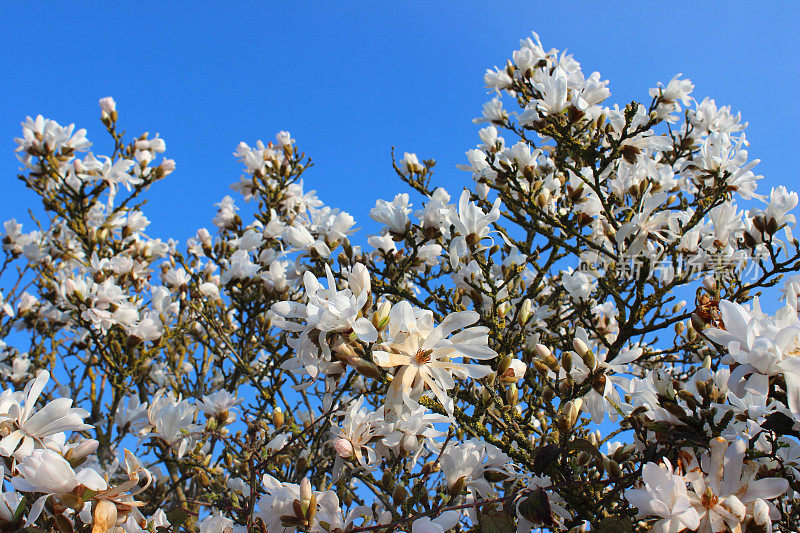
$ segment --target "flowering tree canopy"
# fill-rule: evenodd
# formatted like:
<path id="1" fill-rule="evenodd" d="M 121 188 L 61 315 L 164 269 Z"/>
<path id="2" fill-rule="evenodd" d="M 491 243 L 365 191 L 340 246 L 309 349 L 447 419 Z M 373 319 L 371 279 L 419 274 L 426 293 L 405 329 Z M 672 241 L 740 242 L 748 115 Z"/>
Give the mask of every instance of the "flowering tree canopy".
<path id="1" fill-rule="evenodd" d="M 0 527 L 5 531 L 162 531 L 313 533 L 489 531 L 494 532 L 797 532 L 800 528 L 800 248 L 792 233 L 797 194 L 781 187 L 759 192 L 741 117 L 710 99 L 695 99 L 691 81 L 678 77 L 649 90 L 642 103 L 610 104 L 609 83 L 565 53 L 544 49 L 534 33 L 503 67 L 486 71 L 485 84 L 495 95 L 483 108 L 479 144 L 465 154 L 472 187 L 450 192 L 434 185 L 434 160 L 407 153 L 391 162 L 408 191 L 375 203 L 369 216 L 383 226 L 378 234 L 356 239 L 352 215 L 324 204 L 307 186 L 310 161 L 286 131 L 270 142 L 235 147 L 245 173 L 232 187 L 238 198 L 223 197 L 211 225 L 184 244 L 147 235 L 146 192 L 175 169 L 163 138 L 122 134 L 114 99 L 100 99 L 101 120 L 112 143 L 109 155 L 94 154 L 85 131 L 41 117 L 27 118 L 16 141 L 24 184 L 40 198 L 44 214 L 22 225 L 13 218 L 4 223 L 0 285 L 0 473 Z"/>

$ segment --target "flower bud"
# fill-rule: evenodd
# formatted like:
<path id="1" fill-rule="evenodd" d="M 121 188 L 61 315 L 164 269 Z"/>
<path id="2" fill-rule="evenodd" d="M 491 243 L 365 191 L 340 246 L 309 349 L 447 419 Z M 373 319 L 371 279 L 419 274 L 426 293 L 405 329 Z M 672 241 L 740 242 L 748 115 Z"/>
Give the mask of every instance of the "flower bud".
<path id="1" fill-rule="evenodd" d="M 74 466 L 78 464 L 89 455 L 95 452 L 99 444 L 97 440 L 92 439 L 88 439 L 75 446 L 69 447 L 63 457 L 66 459 Z"/>
<path id="2" fill-rule="evenodd" d="M 458 496 L 466 487 L 466 476 L 460 476 L 449 488 L 449 492 L 452 497 Z"/>
<path id="3" fill-rule="evenodd" d="M 572 368 L 572 356 L 570 351 L 564 351 L 561 356 L 561 365 L 567 373 L 570 373 Z"/>
<path id="4" fill-rule="evenodd" d="M 766 219 L 763 215 L 759 215 L 754 217 L 752 221 L 754 226 L 759 232 L 763 233 L 766 228 Z"/>
<path id="5" fill-rule="evenodd" d="M 574 426 L 577 421 L 579 417 L 583 402 L 583 398 L 579 398 L 567 403 L 571 403 L 570 409 L 568 411 L 570 425 Z"/>
<path id="6" fill-rule="evenodd" d="M 271 416 L 273 425 L 276 429 L 280 429 L 284 425 L 285 421 L 285 415 L 280 407 L 276 407 L 273 411 Z"/>
<path id="7" fill-rule="evenodd" d="M 336 452 L 340 457 L 347 458 L 351 457 L 354 453 L 354 448 L 351 442 L 344 438 L 337 438 L 332 441 L 332 444 Z"/>
<path id="8" fill-rule="evenodd" d="M 706 325 L 705 321 L 701 318 L 699 314 L 695 313 L 692 313 L 691 318 L 691 323 L 694 330 L 698 331 L 702 331 Z"/>
<path id="9" fill-rule="evenodd" d="M 547 356 L 552 354 L 548 347 L 542 344 L 537 344 L 535 348 L 536 353 L 539 358 L 542 359 Z"/>
<path id="10" fill-rule="evenodd" d="M 609 460 L 608 469 L 609 473 L 612 478 L 621 478 L 623 475 L 623 471 L 620 465 L 614 460 Z"/>
<path id="11" fill-rule="evenodd" d="M 99 100 L 99 104 L 101 109 L 101 116 L 104 121 L 116 122 L 118 118 L 116 107 L 116 103 L 112 97 L 104 97 Z"/>
<path id="12" fill-rule="evenodd" d="M 392 500 L 395 505 L 399 505 L 403 503 L 407 497 L 408 493 L 404 486 L 400 485 L 396 485 L 392 493 Z"/>
<path id="13" fill-rule="evenodd" d="M 310 481 L 308 477 L 304 477 L 300 484 L 299 491 L 301 504 L 305 506 L 309 503 L 313 495 Z"/>
<path id="14" fill-rule="evenodd" d="M 555 392 L 549 387 L 545 386 L 542 392 L 542 398 L 545 402 L 549 402 L 552 401 L 555 396 Z"/>
<path id="15" fill-rule="evenodd" d="M 99 500 L 95 506 L 92 515 L 92 533 L 108 533 L 114 530 L 116 523 L 118 514 L 116 505 L 112 502 L 107 500 Z"/>
<path id="16" fill-rule="evenodd" d="M 589 349 L 585 342 L 579 338 L 575 337 L 577 338 L 573 338 L 573 347 L 575 351 L 580 357 L 584 358 L 586 353 L 589 352 Z"/>
<path id="17" fill-rule="evenodd" d="M 513 407 L 517 404 L 519 396 L 518 390 L 515 384 L 511 384 L 506 391 L 505 395 L 507 404 L 508 405 Z"/>
<path id="18" fill-rule="evenodd" d="M 531 300 L 527 298 L 523 300 L 518 317 L 519 324 L 522 325 L 526 324 L 531 314 L 531 305 L 532 307 Z"/>
<path id="19" fill-rule="evenodd" d="M 513 358 L 510 356 L 504 356 L 498 364 L 498 368 L 497 372 L 498 376 L 502 377 L 506 372 L 509 368 L 511 364 Z"/>

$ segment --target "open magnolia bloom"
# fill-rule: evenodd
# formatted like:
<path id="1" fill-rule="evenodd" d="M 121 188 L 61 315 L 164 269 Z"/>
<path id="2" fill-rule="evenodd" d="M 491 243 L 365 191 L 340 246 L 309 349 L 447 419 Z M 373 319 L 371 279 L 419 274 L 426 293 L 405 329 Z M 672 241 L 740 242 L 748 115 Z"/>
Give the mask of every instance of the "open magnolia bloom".
<path id="1" fill-rule="evenodd" d="M 634 506 L 638 508 L 638 517 L 656 516 L 660 518 L 653 526 L 653 533 L 673 533 L 689 529 L 693 530 L 699 526 L 700 518 L 689 497 L 686 485 L 688 481 L 678 472 L 674 471 L 669 460 L 665 458 L 663 466 L 649 463 L 643 467 L 642 478 L 642 488 L 629 489 L 624 496 Z"/>
<path id="2" fill-rule="evenodd" d="M 336 463 L 334 467 L 334 478 L 338 479 L 341 472 L 343 459 L 352 459 L 363 468 L 374 468 L 377 464 L 377 457 L 375 451 L 368 445 L 373 441 L 381 439 L 386 433 L 387 429 L 382 410 L 371 412 L 363 406 L 365 398 L 362 396 L 350 404 L 349 409 L 344 412 L 344 417 L 340 425 L 332 427 L 333 437 L 330 441 L 337 454 Z"/>
<path id="3" fill-rule="evenodd" d="M 497 353 L 487 346 L 488 329 L 480 326 L 466 327 L 478 321 L 479 315 L 474 312 L 459 312 L 448 315 L 442 323 L 435 327 L 431 311 L 414 308 L 406 301 L 394 305 L 389 314 L 389 323 L 386 342 L 372 352 L 376 365 L 386 368 L 400 367 L 395 373 L 387 395 L 386 404 L 391 410 L 402 411 L 407 396 L 416 401 L 425 389 L 430 389 L 448 413 L 453 416 L 454 406 L 446 392 L 456 386 L 453 377 L 479 379 L 493 373 L 489 366 L 453 362 L 451 358 L 462 357 L 484 360 L 495 358 Z M 457 330 L 463 331 L 452 335 Z"/>
<path id="4" fill-rule="evenodd" d="M 331 348 L 328 342 L 327 334 L 337 332 L 352 332 L 361 341 L 367 343 L 375 342 L 378 336 L 376 328 L 370 320 L 359 314 L 370 295 L 370 281 L 364 265 L 358 264 L 354 265 L 348 278 L 348 286 L 342 290 L 337 290 L 337 284 L 330 267 L 326 264 L 325 269 L 328 286 L 326 289 L 311 272 L 306 272 L 303 277 L 306 303 L 284 301 L 276 303 L 272 308 L 275 326 L 288 331 L 300 332 L 299 336 L 293 343 L 295 350 L 295 356 L 284 363 L 283 368 L 290 371 L 302 370 L 314 380 L 321 372 L 339 370 L 342 366 L 332 360 Z"/>
<path id="5" fill-rule="evenodd" d="M 710 442 L 710 451 L 702 456 L 699 461 L 690 453 L 684 455 L 689 480 L 692 488 L 689 498 L 700 519 L 699 533 L 723 533 L 727 527 L 733 531 L 740 531 L 742 523 L 749 519 L 754 519 L 757 525 L 771 527 L 771 519 L 780 519 L 780 513 L 771 501 L 783 495 L 790 486 L 786 479 L 775 477 L 766 477 L 755 480 L 760 464 L 753 460 L 746 460 L 745 455 L 747 446 L 743 440 L 738 439 L 731 443 L 719 437 Z"/>
<path id="6" fill-rule="evenodd" d="M 796 419 L 800 422 L 800 319 L 796 310 L 790 305 L 784 306 L 772 318 L 761 311 L 759 300 L 754 299 L 753 309 L 749 311 L 740 304 L 724 300 L 719 302 L 719 309 L 724 329 L 709 328 L 703 332 L 707 338 L 725 347 L 731 362 L 738 366 L 731 372 L 730 383 L 732 390 L 741 392 L 748 388 L 765 397 L 769 391 L 769 377 L 781 374 L 784 378 L 786 397 L 786 406 Z"/>
<path id="7" fill-rule="evenodd" d="M 68 431 L 80 431 L 92 428 L 82 420 L 90 414 L 84 409 L 72 407 L 73 400 L 69 398 L 61 398 L 53 400 L 40 409 L 36 410 L 36 402 L 50 379 L 50 373 L 44 369 L 36 378 L 28 383 L 23 393 L 14 393 L 10 390 L 5 390 L 0 396 L 0 425 L 9 428 L 0 442 L 0 454 L 7 457 L 12 455 L 18 460 L 23 460 L 36 448 L 45 447 L 47 439 Z"/>
<path id="8" fill-rule="evenodd" d="M 70 464 L 58 453 L 45 449 L 38 449 L 31 452 L 17 466 L 18 475 L 10 480 L 12 484 L 19 492 L 43 493 L 44 495 L 38 498 L 33 505 L 27 519 L 33 523 L 42 511 L 47 500 L 51 495 L 59 499 L 77 492 L 76 496 L 82 495 L 85 490 L 101 492 L 107 488 L 107 483 L 96 471 L 90 468 L 84 469 L 76 473 Z"/>

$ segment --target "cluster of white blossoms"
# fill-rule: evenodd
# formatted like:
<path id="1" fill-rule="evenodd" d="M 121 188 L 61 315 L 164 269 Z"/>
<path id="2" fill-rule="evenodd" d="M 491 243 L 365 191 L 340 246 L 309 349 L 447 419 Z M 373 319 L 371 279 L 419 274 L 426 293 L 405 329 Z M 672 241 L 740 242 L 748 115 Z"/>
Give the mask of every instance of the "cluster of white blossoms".
<path id="1" fill-rule="evenodd" d="M 780 186 L 761 194 L 740 116 L 710 99 L 695 100 L 691 81 L 680 76 L 649 90 L 647 102 L 610 106 L 611 86 L 597 71 L 587 75 L 572 55 L 544 49 L 534 33 L 503 67 L 487 71 L 484 82 L 493 95 L 476 122 L 484 125 L 463 166 L 475 184 L 454 194 L 432 184 L 435 162 L 408 152 L 392 161 L 396 174 L 412 191 L 377 201 L 368 214 L 381 228 L 356 244 L 354 217 L 325 204 L 303 183 L 312 164 L 287 131 L 271 142 L 240 143 L 234 153 L 245 169 L 232 188 L 246 203 L 225 196 L 207 228 L 200 228 L 185 244 L 148 235 L 144 203 L 150 187 L 176 170 L 160 136 L 125 137 L 113 98 L 100 99 L 101 119 L 110 139 L 108 155 L 95 155 L 85 132 L 42 117 L 25 120 L 17 146 L 22 182 L 42 200 L 31 229 L 12 219 L 3 223 L 0 299 L 0 529 L 37 531 L 259 533 L 318 533 L 488 531 L 501 532 L 797 532 L 800 525 L 800 247 L 792 232 L 799 195 Z M 780 298 L 783 308 L 767 313 L 760 303 Z"/>

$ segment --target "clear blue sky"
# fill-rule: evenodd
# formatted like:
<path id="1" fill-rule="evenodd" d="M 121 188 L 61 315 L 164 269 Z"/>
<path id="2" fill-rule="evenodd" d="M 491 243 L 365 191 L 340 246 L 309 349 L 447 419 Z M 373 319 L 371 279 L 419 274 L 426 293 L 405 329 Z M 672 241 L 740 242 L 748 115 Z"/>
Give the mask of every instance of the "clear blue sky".
<path id="1" fill-rule="evenodd" d="M 0 163 L 6 176 L 0 202 L 0 218 L 26 219 L 24 210 L 36 200 L 14 177 L 19 165 L 12 153 L 23 117 L 39 114 L 87 128 L 99 154 L 105 143 L 96 100 L 110 94 L 117 100 L 121 124 L 129 133 L 160 132 L 167 142 L 168 156 L 177 161 L 176 173 L 152 189 L 147 214 L 152 221 L 150 235 L 186 239 L 200 226 L 210 227 L 216 201 L 229 192 L 228 185 L 242 173 L 231 153 L 239 141 L 272 140 L 276 131 L 287 128 L 317 164 L 306 176 L 307 188 L 316 188 L 324 201 L 352 213 L 365 229 L 375 228 L 366 215 L 377 197 L 389 198 L 404 187 L 390 170 L 389 147 L 438 159 L 438 181 L 456 194 L 470 176 L 454 168 L 477 142 L 477 126 L 471 123 L 488 97 L 481 81 L 485 68 L 502 64 L 532 29 L 539 33 L 545 47 L 568 48 L 588 73 L 596 69 L 611 82 L 612 103 L 647 98 L 647 89 L 681 71 L 696 83 L 696 97 L 709 96 L 740 111 L 750 125 L 751 156 L 761 158 L 768 184 L 798 185 L 800 63 L 798 56 L 800 10 L 796 2 L 668 2 L 342 2 L 238 2 L 235 6 L 206 2 L 53 2 L 4 3 L 0 27 L 0 56 L 5 81 L 0 88 Z"/>

